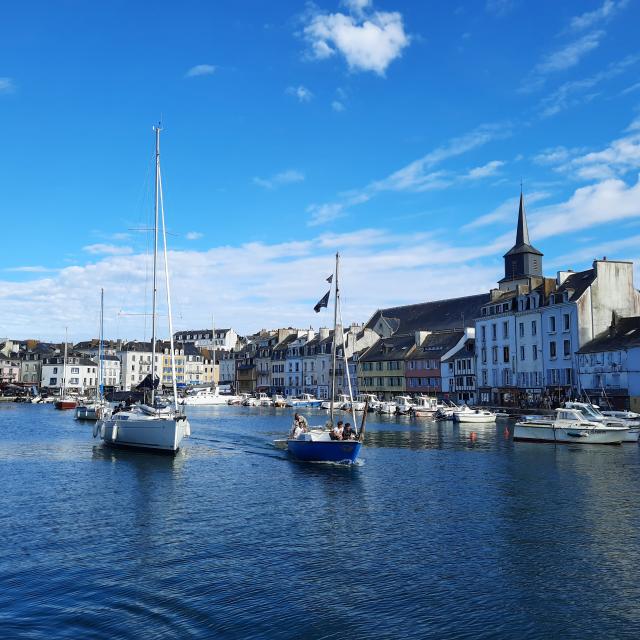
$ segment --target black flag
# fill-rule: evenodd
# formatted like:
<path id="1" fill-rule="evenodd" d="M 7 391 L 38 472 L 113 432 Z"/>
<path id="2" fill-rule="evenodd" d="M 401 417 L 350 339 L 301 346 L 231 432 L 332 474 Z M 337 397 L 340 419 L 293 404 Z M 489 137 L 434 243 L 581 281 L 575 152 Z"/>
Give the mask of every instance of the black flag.
<path id="1" fill-rule="evenodd" d="M 322 307 L 327 307 L 328 305 L 329 298 L 330 294 L 330 291 L 327 291 L 327 292 L 321 299 L 314 307 L 314 312 L 318 313 Z"/>
<path id="2" fill-rule="evenodd" d="M 332 273 L 327 279 L 326 277 L 326 281 L 330 284 L 332 283 L 333 275 Z"/>

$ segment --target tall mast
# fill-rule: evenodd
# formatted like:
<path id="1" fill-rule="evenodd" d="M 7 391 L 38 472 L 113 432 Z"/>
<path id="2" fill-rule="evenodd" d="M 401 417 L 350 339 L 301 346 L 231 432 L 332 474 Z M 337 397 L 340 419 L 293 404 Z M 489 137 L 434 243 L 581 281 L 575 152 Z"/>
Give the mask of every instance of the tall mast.
<path id="1" fill-rule="evenodd" d="M 175 411 L 178 412 L 178 405 L 177 384 L 175 364 L 175 352 L 172 313 L 168 259 L 165 218 L 162 185 L 162 181 L 159 163 L 158 164 L 158 181 L 160 204 L 162 228 L 165 277 L 165 284 L 167 300 L 168 321 L 170 338 L 171 360 L 172 381 L 174 404 Z"/>
<path id="2" fill-rule="evenodd" d="M 66 390 L 66 380 L 67 358 L 67 342 L 68 330 L 65 326 L 65 337 L 64 352 L 63 365 L 62 382 L 60 396 L 62 400 L 65 396 Z"/>
<path id="3" fill-rule="evenodd" d="M 333 426 L 334 408 L 335 382 L 336 372 L 337 333 L 337 317 L 339 293 L 339 254 L 337 251 L 336 256 L 335 279 L 334 316 L 334 332 L 332 346 L 332 367 L 331 384 L 330 407 L 330 421 Z"/>
<path id="4" fill-rule="evenodd" d="M 156 342 L 156 308 L 157 286 L 157 263 L 158 241 L 159 198 L 160 168 L 160 125 L 154 127 L 155 135 L 155 190 L 154 225 L 153 231 L 154 235 L 153 274 L 152 301 L 152 334 L 151 338 L 152 346 L 151 379 L 151 403 L 153 406 L 155 399 L 155 364 Z"/>
<path id="5" fill-rule="evenodd" d="M 103 393 L 103 375 L 104 353 L 104 347 L 103 343 L 104 339 L 103 331 L 104 315 L 104 289 L 101 288 L 100 324 L 99 349 L 98 356 L 99 360 L 98 365 L 98 378 L 96 386 L 96 401 L 101 400 Z"/>
<path id="6" fill-rule="evenodd" d="M 216 348 L 215 327 L 214 316 L 212 313 L 212 349 L 213 359 L 212 378 L 215 388 L 217 385 L 215 378 L 216 354 Z"/>

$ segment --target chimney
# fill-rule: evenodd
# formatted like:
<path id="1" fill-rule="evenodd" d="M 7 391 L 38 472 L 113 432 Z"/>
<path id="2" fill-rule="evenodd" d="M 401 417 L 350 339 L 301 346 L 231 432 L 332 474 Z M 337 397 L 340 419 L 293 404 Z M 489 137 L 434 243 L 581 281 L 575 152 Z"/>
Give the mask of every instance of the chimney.
<path id="1" fill-rule="evenodd" d="M 567 277 L 573 273 L 575 273 L 571 270 L 567 270 L 565 271 L 558 271 L 557 273 L 556 282 L 557 286 L 561 286 L 567 278 Z"/>
<path id="2" fill-rule="evenodd" d="M 329 337 L 330 333 L 330 332 L 329 328 L 324 327 L 320 327 L 322 328 L 319 328 L 319 336 L 320 340 L 324 340 Z"/>

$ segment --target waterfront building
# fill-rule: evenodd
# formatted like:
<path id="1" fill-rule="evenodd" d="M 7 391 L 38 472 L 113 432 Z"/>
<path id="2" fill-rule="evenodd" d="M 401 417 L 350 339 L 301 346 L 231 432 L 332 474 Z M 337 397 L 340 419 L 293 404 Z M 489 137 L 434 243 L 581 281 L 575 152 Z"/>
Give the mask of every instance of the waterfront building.
<path id="1" fill-rule="evenodd" d="M 555 278 L 543 277 L 542 253 L 530 244 L 523 197 L 521 193 L 515 246 L 504 255 L 505 274 L 482 307 L 475 322 L 477 375 L 479 403 L 515 404 L 538 403 L 545 399 L 558 403 L 574 394 L 577 386 L 575 352 L 584 344 L 607 327 L 614 312 L 626 316 L 640 314 L 640 294 L 634 289 L 632 263 L 603 259 L 594 261 L 592 269 L 576 273 L 570 270 L 558 272 Z"/>
<path id="2" fill-rule="evenodd" d="M 475 344 L 475 328 L 466 328 L 454 346 L 441 356 L 442 397 L 453 401 L 457 404 L 463 404 L 472 405 L 476 403 L 476 367 Z"/>
<path id="3" fill-rule="evenodd" d="M 313 330 L 299 332 L 295 339 L 288 344 L 286 352 L 285 375 L 285 387 L 284 392 L 286 396 L 297 396 L 304 392 L 303 360 L 304 352 L 304 347 L 315 335 Z"/>
<path id="4" fill-rule="evenodd" d="M 179 387 L 201 385 L 203 374 L 203 358 L 200 352 L 193 343 L 189 343 L 179 344 L 174 342 L 174 354 L 173 363 L 175 368 L 176 384 Z M 173 384 L 171 350 L 169 342 L 163 342 L 163 350 L 161 384 L 170 388 Z"/>
<path id="5" fill-rule="evenodd" d="M 146 376 L 151 374 L 152 356 L 152 346 L 151 342 L 145 342 L 131 341 L 122 343 L 118 351 L 118 356 L 120 360 L 121 371 L 120 380 L 121 390 L 128 391 L 134 389 Z M 162 341 L 157 341 L 155 352 L 155 368 L 156 374 L 160 379 L 162 371 L 163 353 L 164 347 Z"/>
<path id="6" fill-rule="evenodd" d="M 174 341 L 185 344 L 190 343 L 195 345 L 196 347 L 214 349 L 221 351 L 231 351 L 238 347 L 239 336 L 232 328 L 224 329 L 210 329 L 189 330 L 179 331 L 174 333 Z"/>
<path id="7" fill-rule="evenodd" d="M 236 365 L 236 389 L 238 393 L 255 393 L 257 385 L 257 374 L 255 361 L 257 352 L 257 346 L 256 342 L 250 341 L 237 352 L 235 361 Z"/>
<path id="8" fill-rule="evenodd" d="M 273 347 L 271 358 L 271 387 L 272 393 L 284 394 L 285 390 L 286 382 L 287 352 L 290 344 L 297 339 L 297 332 L 286 336 Z"/>
<path id="9" fill-rule="evenodd" d="M 415 335 L 404 335 L 385 337 L 379 339 L 360 356 L 358 363 L 358 385 L 361 393 L 372 393 L 377 395 L 379 399 L 390 400 L 393 396 L 404 394 L 406 390 L 405 373 L 405 359 L 408 352 L 415 344 Z"/>
<path id="10" fill-rule="evenodd" d="M 74 391 L 80 393 L 90 390 L 95 389 L 97 382 L 97 363 L 85 357 L 75 353 L 70 353 L 67 358 L 66 369 L 64 365 L 64 356 L 59 354 L 45 358 L 42 363 L 41 372 L 41 387 L 55 392 L 61 389 L 64 379 L 67 391 Z"/>
<path id="11" fill-rule="evenodd" d="M 463 329 L 435 331 L 414 331 L 414 343 L 405 357 L 405 386 L 407 393 L 412 395 L 423 394 L 435 396 L 441 399 L 443 394 L 442 381 L 441 358 L 460 341 L 464 334 Z"/>
<path id="12" fill-rule="evenodd" d="M 232 389 L 236 389 L 236 362 L 237 352 L 233 349 L 229 351 L 216 352 L 216 356 L 218 361 L 219 375 L 219 385 L 227 386 Z"/>
<path id="13" fill-rule="evenodd" d="M 6 355 L 0 354 L 0 383 L 8 384 L 9 383 L 19 383 L 21 380 L 21 362 L 17 354 L 13 355 Z"/>
<path id="14" fill-rule="evenodd" d="M 284 388 L 284 383 L 277 385 L 273 383 L 272 358 L 274 348 L 284 340 L 289 335 L 297 334 L 298 330 L 291 328 L 281 328 L 273 330 L 261 330 L 256 339 L 257 347 L 257 351 L 255 360 L 257 380 L 256 385 L 257 390 L 263 392 L 270 394 L 276 393 L 275 387 Z"/>
<path id="15" fill-rule="evenodd" d="M 621 318 L 614 315 L 611 325 L 603 332 L 580 347 L 577 353 L 578 377 L 580 397 L 584 396 L 604 409 L 629 409 L 640 413 L 640 316 Z"/>

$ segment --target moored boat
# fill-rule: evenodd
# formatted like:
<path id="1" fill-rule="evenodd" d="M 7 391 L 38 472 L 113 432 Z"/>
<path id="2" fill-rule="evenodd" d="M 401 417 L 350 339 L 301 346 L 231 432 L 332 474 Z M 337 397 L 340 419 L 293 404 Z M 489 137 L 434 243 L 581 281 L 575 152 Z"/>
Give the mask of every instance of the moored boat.
<path id="1" fill-rule="evenodd" d="M 465 405 L 463 407 L 453 411 L 453 420 L 460 423 L 494 423 L 496 420 L 496 414 L 487 410 L 479 408 L 471 408 Z"/>
<path id="2" fill-rule="evenodd" d="M 584 416 L 588 420 L 611 426 L 626 426 L 628 430 L 622 442 L 638 442 L 640 434 L 640 419 L 632 417 L 638 415 L 631 412 L 613 411 L 602 412 L 595 404 L 577 402 L 566 402 L 564 407 L 578 409 Z"/>
<path id="3" fill-rule="evenodd" d="M 628 429 L 627 427 L 606 425 L 602 423 L 588 420 L 578 409 L 566 408 L 558 408 L 556 412 L 555 419 L 536 417 L 532 419 L 516 422 L 514 429 L 514 440 L 525 440 L 529 441 L 589 444 L 620 444 L 623 440 Z"/>

